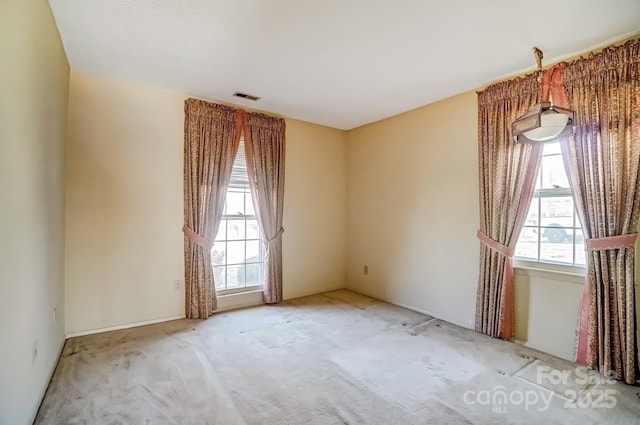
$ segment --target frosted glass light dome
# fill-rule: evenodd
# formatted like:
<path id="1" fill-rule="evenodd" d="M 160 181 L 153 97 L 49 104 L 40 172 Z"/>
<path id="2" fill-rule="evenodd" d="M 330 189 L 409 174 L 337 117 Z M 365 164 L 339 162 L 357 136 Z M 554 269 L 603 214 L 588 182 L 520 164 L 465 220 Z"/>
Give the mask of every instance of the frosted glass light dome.
<path id="1" fill-rule="evenodd" d="M 524 134 L 527 138 L 533 140 L 533 141 L 544 142 L 552 140 L 558 137 L 567 126 L 569 120 L 569 116 L 561 113 L 549 112 L 548 113 L 541 115 L 541 120 L 540 127 L 534 129 L 526 132 Z"/>
<path id="2" fill-rule="evenodd" d="M 554 140 L 559 137 L 566 136 L 573 133 L 574 129 L 573 123 L 575 113 L 571 110 L 551 105 L 552 104 L 548 102 L 536 104 L 532 107 L 522 116 L 515 120 L 512 124 L 512 134 L 517 142 L 534 143 L 542 143 Z"/>

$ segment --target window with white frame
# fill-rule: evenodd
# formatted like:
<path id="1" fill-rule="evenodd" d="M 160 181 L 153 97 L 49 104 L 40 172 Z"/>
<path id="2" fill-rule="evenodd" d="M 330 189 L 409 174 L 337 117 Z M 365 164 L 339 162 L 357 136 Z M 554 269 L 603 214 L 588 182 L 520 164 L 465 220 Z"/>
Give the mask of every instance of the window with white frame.
<path id="1" fill-rule="evenodd" d="M 524 226 L 519 237 L 514 256 L 522 260 L 540 263 L 549 263 L 570 266 L 584 267 L 586 263 L 583 233 L 575 210 L 574 201 L 569 186 L 568 178 L 563 163 L 559 142 L 544 143 L 542 156 L 534 193 Z"/>
<path id="2" fill-rule="evenodd" d="M 241 141 L 233 166 L 231 179 L 227 191 L 224 211 L 211 253 L 216 289 L 219 293 L 231 293 L 262 288 L 263 276 L 264 250 L 263 241 L 256 217 L 249 184 L 244 146 L 245 142 Z"/>

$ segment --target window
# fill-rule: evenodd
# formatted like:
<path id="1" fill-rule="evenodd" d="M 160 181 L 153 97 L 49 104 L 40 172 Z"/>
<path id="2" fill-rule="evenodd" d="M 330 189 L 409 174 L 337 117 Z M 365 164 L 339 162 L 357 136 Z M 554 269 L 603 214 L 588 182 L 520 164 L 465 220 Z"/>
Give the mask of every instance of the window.
<path id="1" fill-rule="evenodd" d="M 544 143 L 542 159 L 539 170 L 534 193 L 524 226 L 518 240 L 515 256 L 523 260 L 541 263 L 553 263 L 561 265 L 584 267 L 586 263 L 584 247 L 584 239 L 579 220 L 575 212 L 574 204 L 562 158 L 559 142 Z"/>
<path id="2" fill-rule="evenodd" d="M 231 179 L 227 192 L 223 216 L 220 223 L 214 246 L 211 252 L 216 290 L 220 293 L 229 293 L 261 288 L 263 280 L 263 271 L 264 245 L 256 217 L 249 185 L 244 147 L 242 140 L 233 167 Z"/>

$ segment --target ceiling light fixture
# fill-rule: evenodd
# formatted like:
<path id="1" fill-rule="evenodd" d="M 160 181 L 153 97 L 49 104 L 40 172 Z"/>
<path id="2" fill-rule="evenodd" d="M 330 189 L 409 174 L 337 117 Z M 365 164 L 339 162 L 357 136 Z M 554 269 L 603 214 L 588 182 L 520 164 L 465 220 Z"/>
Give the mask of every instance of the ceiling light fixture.
<path id="1" fill-rule="evenodd" d="M 575 112 L 569 109 L 563 108 L 553 105 L 549 102 L 542 102 L 531 107 L 525 114 L 514 121 L 512 125 L 512 131 L 516 142 L 529 143 L 549 142 L 561 137 L 567 136 L 574 133 L 574 128 Z"/>
<path id="2" fill-rule="evenodd" d="M 575 111 L 553 105 L 549 102 L 543 102 L 532 106 L 525 114 L 515 120 L 512 124 L 512 133 L 516 142 L 525 143 L 543 143 L 552 141 L 562 137 L 568 136 L 574 132 Z M 534 53 L 538 65 L 538 69 L 542 70 L 542 64 L 543 52 L 534 46 Z"/>

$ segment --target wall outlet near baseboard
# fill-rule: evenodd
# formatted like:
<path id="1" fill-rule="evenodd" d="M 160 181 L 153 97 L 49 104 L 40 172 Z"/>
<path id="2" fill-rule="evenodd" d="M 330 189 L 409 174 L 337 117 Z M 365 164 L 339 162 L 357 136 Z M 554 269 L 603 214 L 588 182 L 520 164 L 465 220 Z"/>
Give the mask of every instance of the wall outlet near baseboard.
<path id="1" fill-rule="evenodd" d="M 173 291 L 175 292 L 180 291 L 180 290 L 182 287 L 182 280 L 174 280 L 173 283 Z"/>

